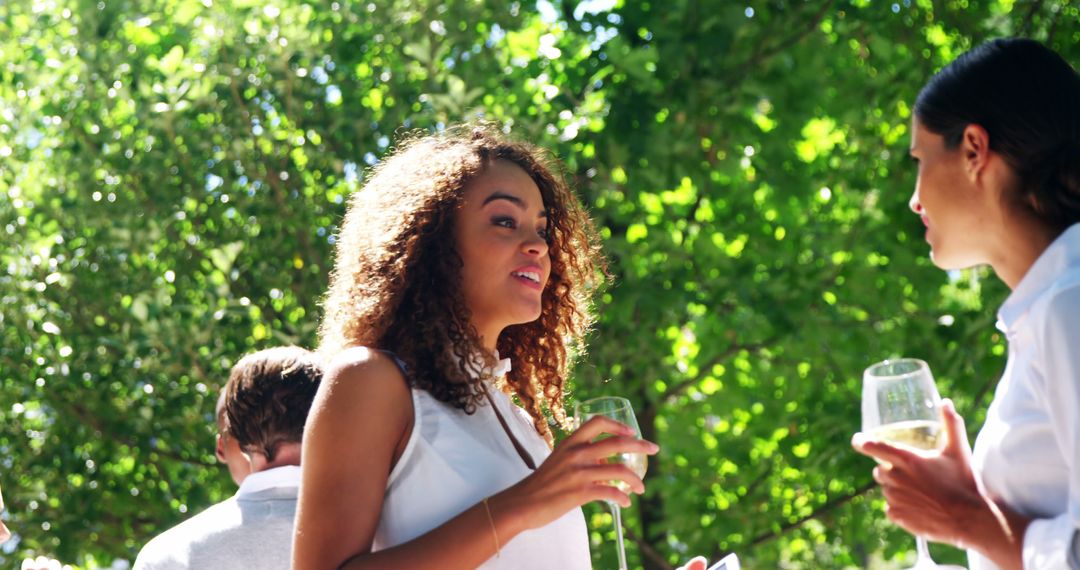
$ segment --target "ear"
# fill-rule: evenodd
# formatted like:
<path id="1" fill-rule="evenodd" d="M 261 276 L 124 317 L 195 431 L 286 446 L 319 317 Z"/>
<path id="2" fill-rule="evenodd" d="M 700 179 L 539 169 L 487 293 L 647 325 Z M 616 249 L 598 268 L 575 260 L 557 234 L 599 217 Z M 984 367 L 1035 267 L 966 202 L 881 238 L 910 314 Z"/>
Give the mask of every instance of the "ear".
<path id="1" fill-rule="evenodd" d="M 990 154 L 989 134 L 982 126 L 975 124 L 969 124 L 963 131 L 960 147 L 964 159 L 965 171 L 973 182 L 978 181 L 984 173 L 989 162 Z"/>
<path id="2" fill-rule="evenodd" d="M 224 448 L 223 436 L 219 433 L 216 438 L 215 454 L 219 462 L 224 463 L 226 462 L 226 458 Z"/>

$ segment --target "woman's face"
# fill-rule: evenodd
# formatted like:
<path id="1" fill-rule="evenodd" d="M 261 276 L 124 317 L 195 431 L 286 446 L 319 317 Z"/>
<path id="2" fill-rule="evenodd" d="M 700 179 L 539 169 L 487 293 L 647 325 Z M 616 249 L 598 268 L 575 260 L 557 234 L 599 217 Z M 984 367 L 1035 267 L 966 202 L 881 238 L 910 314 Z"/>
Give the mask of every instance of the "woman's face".
<path id="1" fill-rule="evenodd" d="M 920 216 L 926 228 L 925 238 L 931 248 L 931 258 L 936 265 L 944 269 L 961 269 L 987 262 L 983 251 L 985 228 L 981 229 L 984 209 L 978 199 L 979 195 L 965 170 L 964 155 L 964 143 L 953 149 L 946 148 L 944 137 L 929 131 L 914 117 L 910 153 L 919 165 L 915 190 L 909 202 L 910 209 Z"/>
<path id="2" fill-rule="evenodd" d="M 456 248 L 463 262 L 461 277 L 465 302 L 472 315 L 472 321 L 487 348 L 494 348 L 499 334 L 507 326 L 534 321 L 541 315 L 541 298 L 550 273 L 550 260 L 547 241 L 547 212 L 537 185 L 523 169 L 509 161 L 499 160 L 491 163 L 487 169 L 466 186 L 461 209 L 456 214 L 455 232 Z"/>

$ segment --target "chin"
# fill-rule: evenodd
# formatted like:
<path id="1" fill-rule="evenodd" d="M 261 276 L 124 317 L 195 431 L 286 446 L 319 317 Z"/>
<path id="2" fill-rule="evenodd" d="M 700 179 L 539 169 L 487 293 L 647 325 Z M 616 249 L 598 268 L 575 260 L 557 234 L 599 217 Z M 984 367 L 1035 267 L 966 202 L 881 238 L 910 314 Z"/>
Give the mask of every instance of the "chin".
<path id="1" fill-rule="evenodd" d="M 531 323 L 537 321 L 542 313 L 541 308 L 538 304 L 536 307 L 531 307 L 527 309 L 524 309 L 515 314 L 514 323 L 519 325 Z"/>
<path id="2" fill-rule="evenodd" d="M 932 263 L 939 268 L 946 271 L 951 271 L 964 270 L 983 265 L 985 262 L 978 260 L 955 256 L 950 256 L 946 254 L 940 254 L 931 248 L 930 256 Z"/>
<path id="3" fill-rule="evenodd" d="M 952 262 L 946 257 L 936 254 L 931 250 L 930 255 L 931 262 L 937 267 L 945 271 L 951 271 L 963 269 L 959 264 Z"/>

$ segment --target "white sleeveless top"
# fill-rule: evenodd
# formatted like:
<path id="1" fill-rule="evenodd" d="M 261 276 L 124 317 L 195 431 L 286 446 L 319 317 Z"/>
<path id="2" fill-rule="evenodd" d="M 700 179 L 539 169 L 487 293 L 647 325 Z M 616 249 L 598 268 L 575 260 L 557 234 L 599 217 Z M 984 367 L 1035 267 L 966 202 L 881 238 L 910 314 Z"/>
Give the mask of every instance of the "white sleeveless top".
<path id="1" fill-rule="evenodd" d="M 414 424 L 404 451 L 390 474 L 372 551 L 390 548 L 425 534 L 490 496 L 511 486 L 532 473 L 518 454 L 487 401 L 471 415 L 437 400 L 424 390 L 413 389 Z M 565 569 L 574 570 L 591 568 L 587 529 L 581 508 L 576 508 L 544 527 L 523 532 L 508 542 L 502 542 L 499 556 L 491 558 L 478 567 L 485 570 Z M 490 386 L 492 400 L 519 442 L 539 466 L 551 451 L 525 411 L 513 404 L 507 395 Z M 506 374 L 510 361 L 504 360 L 496 375 Z"/>

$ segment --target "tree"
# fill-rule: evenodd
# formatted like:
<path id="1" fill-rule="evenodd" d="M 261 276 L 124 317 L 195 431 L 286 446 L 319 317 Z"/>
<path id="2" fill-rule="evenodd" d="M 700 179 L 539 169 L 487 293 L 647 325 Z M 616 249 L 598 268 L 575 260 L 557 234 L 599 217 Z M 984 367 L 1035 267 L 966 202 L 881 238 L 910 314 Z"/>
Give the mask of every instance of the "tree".
<path id="1" fill-rule="evenodd" d="M 213 403 L 232 363 L 246 352 L 281 343 L 313 344 L 334 236 L 346 197 L 402 132 L 482 117 L 553 150 L 597 220 L 615 280 L 598 301 L 601 319 L 574 379 L 575 397 L 617 393 L 632 398 L 646 435 L 664 447 L 650 467 L 647 496 L 627 516 L 633 564 L 663 569 L 693 553 L 739 552 L 751 567 L 864 567 L 875 557 L 894 559 L 911 551 L 909 536 L 886 522 L 865 461 L 847 443 L 858 426 L 859 374 L 867 363 L 901 354 L 926 358 L 974 430 L 1003 363 L 1004 342 L 990 324 L 1005 289 L 979 271 L 949 276 L 930 266 L 917 219 L 905 210 L 915 173 L 905 160 L 911 103 L 923 80 L 963 50 L 990 37 L 1017 34 L 1042 38 L 1072 62 L 1080 62 L 1078 8 L 1060 0 L 759 1 L 453 2 L 386 0 L 367 2 L 140 0 L 0 4 L 0 265 L 0 445 L 11 523 L 21 538 L 13 554 L 49 553 L 91 568 L 132 557 L 149 537 L 234 491 L 212 454 Z M 600 507 L 588 509 L 596 566 L 612 566 L 610 518 Z M 962 556 L 945 548 L 938 558 Z"/>

